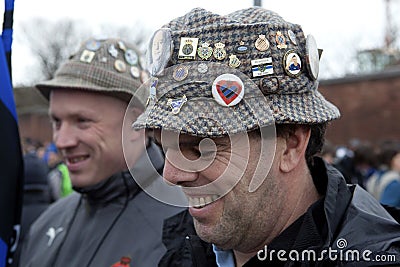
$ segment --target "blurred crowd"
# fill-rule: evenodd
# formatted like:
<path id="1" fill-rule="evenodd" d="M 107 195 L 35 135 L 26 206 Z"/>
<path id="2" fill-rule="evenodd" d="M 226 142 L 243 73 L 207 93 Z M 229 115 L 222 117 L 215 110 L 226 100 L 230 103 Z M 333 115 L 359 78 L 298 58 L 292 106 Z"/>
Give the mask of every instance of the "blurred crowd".
<path id="1" fill-rule="evenodd" d="M 72 186 L 69 177 L 68 170 L 59 153 L 56 147 L 53 143 L 48 143 L 44 144 L 36 140 L 29 138 L 25 138 L 22 142 L 23 155 L 24 159 L 25 183 L 28 187 L 34 185 L 39 185 L 43 190 L 43 194 L 48 196 L 48 200 L 52 203 L 62 197 L 69 195 L 72 191 Z"/>
<path id="2" fill-rule="evenodd" d="M 29 138 L 22 139 L 22 146 L 24 166 L 23 208 L 22 209 L 20 242 L 22 243 L 29 230 L 30 226 L 49 205 L 57 200 L 70 194 L 73 192 L 71 182 L 69 177 L 68 170 L 54 144 L 50 143 L 44 144 L 36 140 Z M 16 253 L 16 258 L 19 258 L 20 249 Z M 17 266 L 17 261 L 14 266 Z"/>
<path id="3" fill-rule="evenodd" d="M 358 184 L 365 189 L 384 205 L 400 208 L 400 140 L 387 140 L 374 145 L 368 142 L 364 142 L 357 139 L 351 139 L 347 145 L 342 145 L 336 146 L 327 141 L 322 152 L 322 156 L 326 162 L 333 165 L 342 173 L 349 184 Z"/>

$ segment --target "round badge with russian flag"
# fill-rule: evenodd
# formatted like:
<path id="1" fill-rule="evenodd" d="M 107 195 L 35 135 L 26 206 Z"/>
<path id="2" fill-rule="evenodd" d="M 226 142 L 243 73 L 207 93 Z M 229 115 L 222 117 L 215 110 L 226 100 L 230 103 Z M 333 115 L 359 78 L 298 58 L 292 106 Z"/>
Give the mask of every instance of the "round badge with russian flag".
<path id="1" fill-rule="evenodd" d="M 219 76 L 215 79 L 212 85 L 212 93 L 213 97 L 216 101 L 220 105 L 229 107 L 237 104 L 243 99 L 244 93 L 244 85 L 241 79 L 237 76 L 233 74 L 226 73 Z"/>

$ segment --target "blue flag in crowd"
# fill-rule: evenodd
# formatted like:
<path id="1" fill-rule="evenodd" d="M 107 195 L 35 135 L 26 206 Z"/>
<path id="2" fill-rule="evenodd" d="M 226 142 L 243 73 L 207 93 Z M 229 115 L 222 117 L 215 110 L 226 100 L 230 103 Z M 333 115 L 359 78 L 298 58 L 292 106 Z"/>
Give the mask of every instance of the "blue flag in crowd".
<path id="1" fill-rule="evenodd" d="M 14 2 L 13 0 L 5 0 L 5 11 L 4 16 L 3 29 L 0 40 L 0 267 L 6 266 L 9 262 L 9 258 L 12 256 L 12 252 L 16 249 L 19 231 L 22 203 L 23 169 L 22 157 L 16 111 L 11 80 L 11 55 L 12 29 Z"/>

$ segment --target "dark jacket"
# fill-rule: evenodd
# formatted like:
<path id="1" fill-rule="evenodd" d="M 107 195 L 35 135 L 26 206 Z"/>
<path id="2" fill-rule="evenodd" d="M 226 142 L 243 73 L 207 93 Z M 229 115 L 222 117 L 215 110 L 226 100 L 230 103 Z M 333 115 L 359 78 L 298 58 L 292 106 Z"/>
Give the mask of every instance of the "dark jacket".
<path id="1" fill-rule="evenodd" d="M 47 180 L 47 176 L 49 169 L 46 163 L 33 152 L 29 152 L 23 156 L 24 166 L 24 177 L 23 200 L 21 219 L 21 227 L 19 244 L 14 255 L 14 262 L 9 266 L 18 266 L 19 264 L 18 260 L 20 256 L 22 244 L 25 242 L 25 238 L 32 224 L 40 215 L 43 212 L 48 208 L 51 203 L 50 191 L 50 187 Z"/>
<path id="2" fill-rule="evenodd" d="M 269 258 L 260 261 L 256 255 L 243 266 L 378 266 L 400 266 L 400 226 L 376 200 L 358 185 L 347 185 L 342 175 L 334 168 L 324 164 L 321 159 L 316 158 L 315 165 L 311 170 L 315 186 L 324 197 L 312 205 L 307 212 L 286 229 L 268 245 L 268 251 L 285 249 L 287 261 L 280 261 L 275 257 L 271 262 Z M 200 240 L 195 234 L 192 220 L 189 213 L 185 211 L 165 221 L 163 239 L 168 250 L 160 262 L 159 266 L 216 266 L 214 254 L 211 245 Z M 287 254 L 292 250 L 300 252 L 307 250 L 316 252 L 316 259 L 322 258 L 318 261 L 291 261 Z M 356 249 L 359 253 L 359 258 L 362 259 L 362 253 L 366 251 L 366 259 L 374 259 L 377 254 L 381 257 L 390 257 L 391 262 L 357 261 Z M 345 262 L 346 259 L 355 259 L 355 261 Z M 328 256 L 329 249 L 333 257 Z M 261 253 L 259 257 L 263 258 L 265 254 Z"/>
<path id="3" fill-rule="evenodd" d="M 130 267 L 156 266 L 162 256 L 166 251 L 161 239 L 162 233 L 162 226 L 164 219 L 178 213 L 182 209 L 161 203 L 142 191 L 128 171 L 114 175 L 104 182 L 91 187 L 77 189 L 79 193 L 74 192 L 69 196 L 61 199 L 55 203 L 32 225 L 27 242 L 22 251 L 21 266 L 26 267 L 32 266 L 45 267 L 83 266 L 108 267 L 123 260 L 130 259 Z M 134 174 L 148 181 L 162 182 L 162 178 L 147 162 L 147 155 L 143 155 L 135 167 Z M 152 146 L 148 149 L 154 166 L 158 169 L 162 168 L 163 160 L 161 152 Z"/>

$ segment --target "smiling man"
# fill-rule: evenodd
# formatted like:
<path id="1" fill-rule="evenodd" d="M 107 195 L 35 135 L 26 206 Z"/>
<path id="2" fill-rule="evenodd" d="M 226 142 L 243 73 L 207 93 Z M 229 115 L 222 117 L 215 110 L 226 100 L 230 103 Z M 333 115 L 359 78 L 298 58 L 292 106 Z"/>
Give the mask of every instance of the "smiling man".
<path id="1" fill-rule="evenodd" d="M 164 162 L 161 150 L 152 143 L 143 130 L 135 131 L 130 126 L 143 111 L 148 94 L 137 92 L 142 83 L 140 74 L 144 72 L 139 60 L 140 54 L 133 46 L 122 40 L 116 39 L 103 40 L 91 39 L 82 44 L 78 52 L 69 59 L 56 73 L 54 79 L 40 83 L 37 87 L 44 96 L 49 99 L 49 113 L 53 127 L 53 140 L 61 154 L 68 169 L 73 187 L 76 192 L 52 205 L 32 226 L 28 238 L 23 247 L 21 266 L 111 266 L 119 262 L 121 258 L 129 260 L 131 266 L 156 266 L 166 249 L 162 243 L 162 227 L 164 218 L 172 216 L 183 209 L 157 201 L 144 191 L 149 187 L 161 188 L 163 184 L 160 174 Z M 180 194 L 175 189 L 169 194 Z M 142 181 L 141 186 L 135 181 Z M 123 143 L 127 145 L 123 150 Z"/>
<path id="2" fill-rule="evenodd" d="M 323 97 L 318 90 L 319 53 L 315 40 L 311 35 L 305 36 L 300 26 L 287 22 L 274 12 L 260 8 L 249 8 L 222 16 L 197 8 L 163 26 L 173 44 L 172 55 L 161 60 L 168 63 L 163 72 L 153 78 L 153 92 L 146 110 L 133 125 L 137 129 L 147 128 L 154 131 L 157 142 L 163 146 L 166 155 L 164 178 L 168 183 L 180 186 L 190 202 L 188 210 L 166 221 L 163 235 L 168 251 L 161 261 L 159 266 L 261 266 L 271 264 L 275 266 L 327 266 L 353 264 L 363 261 L 361 266 L 365 266 L 376 256 L 393 256 L 392 261 L 379 262 L 384 265 L 399 264 L 400 225 L 371 196 L 358 186 L 347 185 L 342 175 L 317 156 L 323 147 L 325 130 L 329 121 L 339 118 L 340 114 L 337 108 Z M 286 68 L 286 64 L 293 56 L 300 61 L 296 71 Z M 371 251 L 367 258 L 354 258 L 355 252 Z M 192 216 L 196 233 L 190 228 Z"/>

